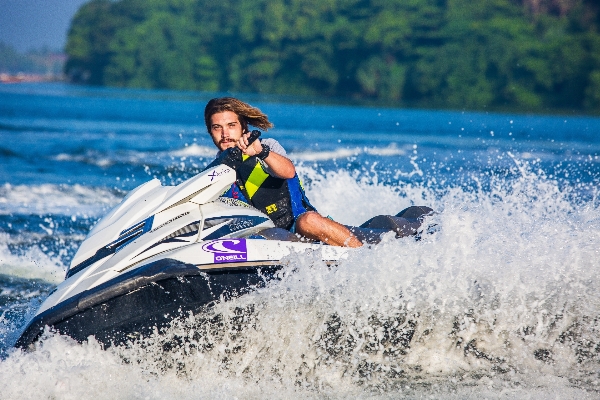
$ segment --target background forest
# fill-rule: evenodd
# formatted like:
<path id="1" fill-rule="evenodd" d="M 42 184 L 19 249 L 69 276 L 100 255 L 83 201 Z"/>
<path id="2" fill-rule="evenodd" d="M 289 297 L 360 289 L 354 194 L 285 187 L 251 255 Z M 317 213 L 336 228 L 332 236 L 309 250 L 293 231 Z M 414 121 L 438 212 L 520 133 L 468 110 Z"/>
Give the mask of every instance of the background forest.
<path id="1" fill-rule="evenodd" d="M 405 106 L 483 109 L 516 109 L 525 111 L 582 110 L 600 113 L 600 7 L 592 0 L 222 0 L 93 0 L 81 7 L 72 22 L 66 48 L 68 59 L 64 70 L 73 81 L 112 86 L 212 91 L 252 92 L 330 97 L 366 101 L 375 101 L 392 106 Z"/>

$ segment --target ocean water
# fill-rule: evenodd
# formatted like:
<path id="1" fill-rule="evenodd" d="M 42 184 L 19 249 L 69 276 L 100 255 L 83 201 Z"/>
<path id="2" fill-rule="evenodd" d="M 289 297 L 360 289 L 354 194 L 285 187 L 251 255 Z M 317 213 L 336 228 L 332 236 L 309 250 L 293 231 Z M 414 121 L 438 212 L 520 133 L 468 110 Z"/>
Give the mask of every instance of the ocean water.
<path id="1" fill-rule="evenodd" d="M 156 335 L 134 345 L 104 349 L 92 338 L 82 344 L 48 331 L 34 352 L 15 350 L 12 345 L 45 296 L 62 280 L 71 258 L 93 224 L 134 187 L 157 176 L 164 184 L 176 184 L 200 171 L 216 154 L 202 121 L 205 101 L 220 94 L 87 88 L 62 84 L 0 85 L 0 395 L 0 399 L 47 398 L 59 399 L 258 398 L 600 398 L 600 138 L 600 119 L 570 115 L 551 116 L 319 105 L 302 99 L 239 95 L 269 114 L 276 127 L 264 135 L 279 139 L 296 165 L 310 199 L 320 212 L 346 224 L 359 224 L 377 214 L 393 214 L 410 205 L 428 205 L 438 212 L 427 220 L 440 228 L 419 241 L 386 237 L 382 243 L 357 250 L 333 269 L 309 254 L 291 255 L 280 279 L 262 289 L 178 321 L 165 335 Z"/>

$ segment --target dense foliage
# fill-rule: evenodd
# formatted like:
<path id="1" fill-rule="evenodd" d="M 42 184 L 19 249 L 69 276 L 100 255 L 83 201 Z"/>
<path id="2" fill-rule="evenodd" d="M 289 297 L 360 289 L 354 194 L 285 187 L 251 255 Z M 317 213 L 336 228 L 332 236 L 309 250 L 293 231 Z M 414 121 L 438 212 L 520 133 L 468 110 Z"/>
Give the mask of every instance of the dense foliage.
<path id="1" fill-rule="evenodd" d="M 81 7 L 72 22 L 68 38 L 66 72 L 72 79 L 100 85 L 216 91 L 255 92 L 346 97 L 352 99 L 385 101 L 389 104 L 463 108 L 516 107 L 527 111 L 559 108 L 600 111 L 600 10 L 593 0 L 299 0 L 93 0 Z"/>

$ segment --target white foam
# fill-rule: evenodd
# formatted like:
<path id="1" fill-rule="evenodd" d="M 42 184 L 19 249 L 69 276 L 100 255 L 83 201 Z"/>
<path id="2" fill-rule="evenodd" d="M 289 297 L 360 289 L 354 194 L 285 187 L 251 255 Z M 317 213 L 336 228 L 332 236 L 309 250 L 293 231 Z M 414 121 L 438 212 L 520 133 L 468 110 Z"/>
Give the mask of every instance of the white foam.
<path id="1" fill-rule="evenodd" d="M 83 154 L 73 154 L 61 153 L 51 158 L 56 161 L 67 162 L 75 162 L 93 165 L 103 168 L 109 167 L 120 161 L 124 161 L 122 157 L 109 156 L 101 154 L 96 151 L 91 150 Z M 142 159 L 141 154 L 137 157 L 135 156 L 139 154 L 130 154 L 127 161 L 132 164 L 139 164 Z"/>
<path id="2" fill-rule="evenodd" d="M 32 247 L 20 255 L 12 254 L 8 247 L 10 239 L 7 233 L 0 233 L 0 273 L 28 279 L 41 279 L 51 283 L 60 283 L 64 278 L 66 267 L 58 260 L 47 255 L 37 247 Z"/>
<path id="3" fill-rule="evenodd" d="M 217 151 L 214 146 L 204 146 L 193 143 L 180 148 L 163 151 L 138 151 L 130 150 L 122 152 L 115 152 L 108 154 L 101 153 L 96 150 L 88 150 L 82 154 L 75 154 L 61 153 L 53 157 L 55 161 L 84 163 L 104 168 L 110 167 L 116 164 L 141 165 L 170 163 L 177 162 L 198 157 L 210 159 L 214 158 Z"/>
<path id="4" fill-rule="evenodd" d="M 409 151 L 409 147 L 411 151 L 413 146 L 407 146 L 400 148 L 394 143 L 392 143 L 386 147 L 373 147 L 364 149 L 365 153 L 372 155 L 389 157 L 396 156 L 401 156 L 406 155 Z"/>
<path id="5" fill-rule="evenodd" d="M 0 214 L 4 215 L 16 213 L 21 214 L 48 214 L 96 216 L 104 212 L 110 207 L 120 202 L 120 195 L 109 189 L 89 187 L 80 185 L 56 185 L 52 184 L 30 185 L 13 185 L 6 183 L 0 187 Z"/>
<path id="6" fill-rule="evenodd" d="M 358 155 L 363 152 L 357 148 L 355 149 L 338 149 L 330 151 L 322 151 L 318 152 L 314 151 L 306 152 L 294 152 L 289 154 L 289 157 L 294 161 L 322 161 L 327 160 L 340 159 Z"/>
<path id="7" fill-rule="evenodd" d="M 196 157 L 213 158 L 216 156 L 217 150 L 214 146 L 203 146 L 193 143 L 193 144 L 186 146 L 183 148 L 167 152 L 174 157 Z"/>
<path id="8" fill-rule="evenodd" d="M 305 187 L 308 199 L 322 215 L 328 215 L 338 222 L 349 225 L 359 225 L 375 215 L 394 215 L 403 209 L 413 204 L 414 199 L 420 199 L 419 205 L 427 203 L 431 193 L 424 192 L 421 188 L 405 185 L 390 187 L 379 182 L 376 174 L 370 174 L 363 172 L 350 172 L 343 170 L 329 172 L 324 175 L 317 173 L 314 169 L 306 167 L 298 167 L 299 177 L 304 181 L 310 181 L 310 185 Z"/>
<path id="9" fill-rule="evenodd" d="M 340 148 L 329 151 L 290 152 L 289 157 L 295 161 L 321 161 L 343 159 L 351 157 L 355 157 L 364 154 L 389 157 L 398 156 L 402 156 L 407 154 L 407 150 L 399 147 L 393 143 L 386 147 Z"/>

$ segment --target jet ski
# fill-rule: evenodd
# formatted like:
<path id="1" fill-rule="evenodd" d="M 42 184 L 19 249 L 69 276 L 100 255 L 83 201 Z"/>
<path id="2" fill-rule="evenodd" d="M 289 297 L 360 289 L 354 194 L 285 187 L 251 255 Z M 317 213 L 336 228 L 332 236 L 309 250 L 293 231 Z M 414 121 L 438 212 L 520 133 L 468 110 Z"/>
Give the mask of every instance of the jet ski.
<path id="1" fill-rule="evenodd" d="M 313 242 L 275 226 L 268 216 L 244 202 L 220 196 L 236 181 L 236 167 L 241 161 L 241 150 L 233 148 L 227 150 L 201 173 L 175 186 L 165 186 L 157 179 L 146 182 L 133 190 L 92 228 L 74 256 L 67 271 L 65 280 L 49 294 L 16 342 L 16 348 L 33 348 L 46 327 L 82 342 L 92 335 L 105 346 L 123 344 L 151 334 L 156 328 L 161 329 L 180 316 L 198 312 L 214 303 L 245 294 L 276 278 L 276 272 L 283 267 L 282 259 L 295 252 L 318 251 L 324 262 L 335 263 L 347 256 L 348 252 L 357 250 Z M 394 216 L 384 215 L 376 216 L 358 227 L 348 227 L 364 244 L 376 244 L 384 233 L 395 232 L 397 238 L 418 235 L 425 216 L 433 210 L 423 206 L 412 206 Z M 254 131 L 253 136 L 258 137 L 260 132 Z"/>

